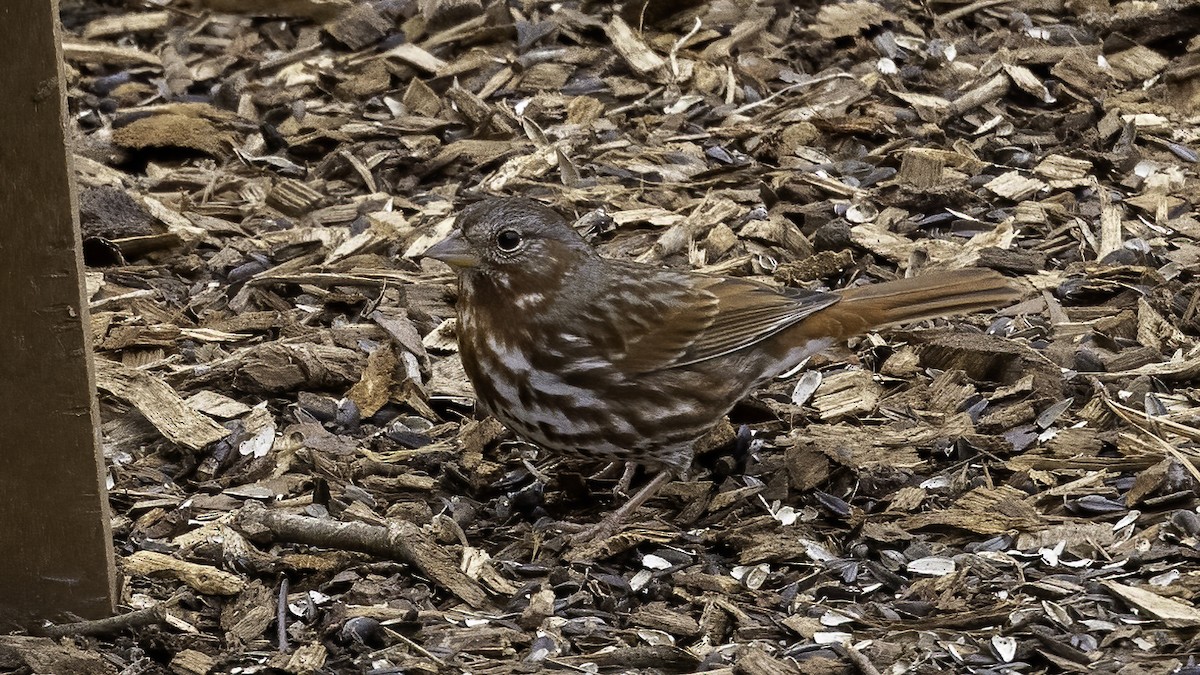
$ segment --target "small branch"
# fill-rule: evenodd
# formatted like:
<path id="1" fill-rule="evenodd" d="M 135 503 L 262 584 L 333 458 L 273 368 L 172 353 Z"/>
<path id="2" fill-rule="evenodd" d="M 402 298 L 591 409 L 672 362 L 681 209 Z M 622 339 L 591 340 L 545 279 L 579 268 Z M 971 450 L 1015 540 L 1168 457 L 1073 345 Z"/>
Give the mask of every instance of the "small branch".
<path id="1" fill-rule="evenodd" d="M 277 605 L 277 613 L 276 617 L 277 629 L 277 642 L 279 651 L 285 654 L 290 652 L 287 631 L 288 602 L 289 588 L 289 580 L 286 575 L 282 575 L 280 581 L 280 587 Z"/>
<path id="2" fill-rule="evenodd" d="M 107 618 L 47 626 L 31 630 L 32 634 L 53 638 L 72 636 L 106 636 L 141 627 L 163 623 L 170 608 L 178 604 L 185 594 L 178 593 L 152 607 Z"/>
<path id="3" fill-rule="evenodd" d="M 457 562 L 419 527 L 406 521 L 394 521 L 385 526 L 375 526 L 357 522 L 339 522 L 273 511 L 256 502 L 249 502 L 240 511 L 235 522 L 237 528 L 250 537 L 265 529 L 276 540 L 340 550 L 358 551 L 411 564 L 432 580 L 475 608 L 489 607 L 490 603 L 486 591 L 474 580 L 459 570 Z"/>
<path id="4" fill-rule="evenodd" d="M 985 82 L 964 93 L 951 103 L 948 113 L 951 117 L 957 117 L 973 109 L 1000 98 L 1006 94 L 1009 88 L 1009 77 L 1003 73 L 998 73 Z"/>
<path id="5" fill-rule="evenodd" d="M 849 661 L 855 666 L 862 675 L 881 675 L 879 670 L 875 667 L 865 655 L 848 642 L 845 643 L 832 645 L 834 650 Z"/>
<path id="6" fill-rule="evenodd" d="M 978 0 L 978 1 L 951 11 L 943 13 L 935 17 L 935 21 L 940 25 L 942 25 L 969 15 L 981 10 L 1000 5 L 1008 4 L 1011 0 Z"/>

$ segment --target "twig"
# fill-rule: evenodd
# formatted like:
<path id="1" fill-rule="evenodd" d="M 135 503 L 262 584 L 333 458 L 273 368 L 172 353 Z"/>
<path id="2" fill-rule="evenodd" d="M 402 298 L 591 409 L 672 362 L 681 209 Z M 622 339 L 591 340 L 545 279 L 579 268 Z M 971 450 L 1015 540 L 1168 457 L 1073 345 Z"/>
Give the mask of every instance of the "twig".
<path id="1" fill-rule="evenodd" d="M 680 48 L 689 40 L 697 34 L 702 26 L 702 22 L 700 18 L 696 16 L 692 29 L 686 34 L 678 39 L 672 47 L 669 53 L 669 61 L 672 74 L 674 81 L 678 82 L 680 74 L 677 56 Z"/>
<path id="2" fill-rule="evenodd" d="M 446 661 L 438 657 L 416 642 L 399 632 L 386 625 L 382 625 L 381 627 L 389 637 L 393 638 L 401 642 L 407 647 L 418 654 L 433 661 L 446 670 L 451 667 Z M 387 652 L 394 650 L 396 646 L 392 646 L 375 652 L 371 654 L 371 658 L 377 658 Z"/>
<path id="3" fill-rule="evenodd" d="M 1198 458 L 1185 456 L 1180 450 L 1163 438 L 1158 432 L 1161 427 L 1165 427 L 1176 434 L 1192 440 L 1200 440 L 1200 432 L 1191 427 L 1168 420 L 1156 418 L 1113 400 L 1104 387 L 1098 384 L 1097 389 L 1104 403 L 1113 413 L 1158 444 L 1163 451 L 1181 464 L 1192 476 L 1195 481 L 1200 482 L 1200 471 L 1195 464 Z M 1126 437 L 1136 441 L 1132 435 L 1122 434 Z"/>
<path id="4" fill-rule="evenodd" d="M 952 117 L 956 117 L 985 104 L 1000 98 L 1008 92 L 1009 86 L 1009 77 L 1003 73 L 997 73 L 992 78 L 965 92 L 952 102 L 947 110 L 947 114 Z"/>
<path id="5" fill-rule="evenodd" d="M 732 114 L 743 114 L 755 108 L 771 103 L 775 99 L 798 88 L 809 87 L 836 79 L 854 79 L 853 76 L 847 73 L 834 73 L 819 76 L 789 85 L 759 100 L 744 105 L 734 110 Z"/>
<path id="6" fill-rule="evenodd" d="M 946 12 L 940 15 L 936 16 L 935 21 L 939 24 L 945 24 L 987 8 L 999 5 L 1008 4 L 1009 0 L 980 0 L 954 10 Z"/>
<path id="7" fill-rule="evenodd" d="M 881 675 L 879 670 L 870 662 L 868 658 L 848 642 L 840 644 L 833 644 L 834 651 L 838 653 L 849 661 L 864 675 Z"/>
<path id="8" fill-rule="evenodd" d="M 1154 417 L 1118 402 L 1109 397 L 1105 391 L 1103 401 L 1114 413 L 1132 425 L 1157 436 L 1157 430 L 1162 429 L 1193 441 L 1200 441 L 1200 431 L 1193 427 L 1166 419 Z M 1151 429 L 1147 427 L 1155 427 L 1156 429 Z"/>
<path id="9" fill-rule="evenodd" d="M 664 86 L 657 86 L 649 92 L 638 99 L 626 105 L 617 107 L 609 111 L 608 115 L 611 116 L 623 113 L 637 108 L 644 105 L 653 97 L 663 92 L 667 88 Z"/>
<path id="10" fill-rule="evenodd" d="M 152 607 L 102 619 L 90 620 L 41 627 L 30 632 L 44 637 L 57 638 L 71 636 L 100 636 L 109 635 L 132 629 L 164 622 L 168 609 L 179 603 L 185 594 L 180 592 Z"/>
<path id="11" fill-rule="evenodd" d="M 289 585 L 289 580 L 287 576 L 283 575 L 280 581 L 279 595 L 277 605 L 277 614 L 276 618 L 277 628 L 277 640 L 279 652 L 287 654 L 290 651 L 287 633 L 287 620 Z"/>
<path id="12" fill-rule="evenodd" d="M 249 502 L 243 507 L 235 521 L 236 527 L 252 538 L 265 529 L 273 539 L 334 549 L 357 551 L 401 561 L 413 565 L 432 580 L 475 608 L 490 607 L 490 602 L 484 588 L 459 569 L 456 561 L 418 526 L 404 521 L 393 521 L 384 526 L 376 526 L 358 522 L 347 523 L 273 511 L 255 502 Z"/>

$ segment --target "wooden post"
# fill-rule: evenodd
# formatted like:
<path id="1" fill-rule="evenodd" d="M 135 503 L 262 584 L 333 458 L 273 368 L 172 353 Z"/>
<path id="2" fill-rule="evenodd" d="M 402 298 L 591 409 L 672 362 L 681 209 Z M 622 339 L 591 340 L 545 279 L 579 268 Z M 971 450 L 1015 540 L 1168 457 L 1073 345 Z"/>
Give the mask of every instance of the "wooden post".
<path id="1" fill-rule="evenodd" d="M 0 5 L 0 161 L 0 558 L 0 628 L 44 618 L 61 619 L 69 613 L 91 619 L 112 613 L 114 601 L 113 556 L 95 399 L 79 229 L 70 154 L 66 149 L 65 97 L 61 64 L 57 0 L 4 0 Z"/>

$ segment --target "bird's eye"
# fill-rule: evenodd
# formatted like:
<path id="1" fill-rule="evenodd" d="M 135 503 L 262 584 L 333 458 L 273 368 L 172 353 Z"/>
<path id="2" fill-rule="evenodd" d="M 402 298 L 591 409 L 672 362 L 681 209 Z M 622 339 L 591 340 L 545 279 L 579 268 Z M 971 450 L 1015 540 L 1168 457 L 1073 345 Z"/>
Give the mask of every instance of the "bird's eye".
<path id="1" fill-rule="evenodd" d="M 522 244 L 522 237 L 517 231 L 509 229 L 499 233 L 497 237 L 497 244 L 502 251 L 509 252 L 515 251 Z"/>

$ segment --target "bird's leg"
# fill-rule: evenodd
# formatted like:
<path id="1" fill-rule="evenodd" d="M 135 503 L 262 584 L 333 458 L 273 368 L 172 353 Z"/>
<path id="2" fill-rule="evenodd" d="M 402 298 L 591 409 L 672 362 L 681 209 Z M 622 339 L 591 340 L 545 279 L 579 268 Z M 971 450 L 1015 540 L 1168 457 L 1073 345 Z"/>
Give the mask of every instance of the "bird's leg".
<path id="1" fill-rule="evenodd" d="M 614 491 L 614 494 L 625 496 L 629 494 L 633 479 L 638 466 L 635 462 L 625 462 L 623 473 Z"/>
<path id="2" fill-rule="evenodd" d="M 652 480 L 618 509 L 609 513 L 601 522 L 572 536 L 572 541 L 577 544 L 581 544 L 606 538 L 614 534 L 622 523 L 672 479 L 673 473 L 667 470 L 661 470 Z"/>
<path id="3" fill-rule="evenodd" d="M 634 481 L 634 474 L 637 473 L 637 466 L 635 462 L 627 461 L 610 461 L 599 471 L 592 474 L 592 476 L 588 476 L 588 480 L 602 480 L 616 476 L 618 466 L 622 469 L 622 473 L 617 481 L 617 487 L 612 489 L 613 496 L 622 497 L 629 494 L 629 487 Z"/>
<path id="4" fill-rule="evenodd" d="M 624 466 L 625 463 L 617 461 L 606 463 L 598 472 L 588 476 L 588 480 L 602 480 L 615 476 L 618 468 Z"/>
<path id="5" fill-rule="evenodd" d="M 628 495 L 634 476 L 636 472 L 637 464 L 630 462 L 610 462 L 599 471 L 592 475 L 588 476 L 588 480 L 601 480 L 609 478 L 616 474 L 616 469 L 620 466 L 622 470 L 622 474 L 613 490 L 614 497 L 622 497 Z"/>

